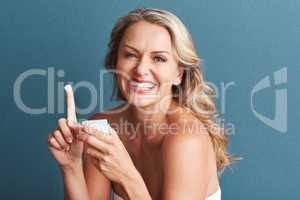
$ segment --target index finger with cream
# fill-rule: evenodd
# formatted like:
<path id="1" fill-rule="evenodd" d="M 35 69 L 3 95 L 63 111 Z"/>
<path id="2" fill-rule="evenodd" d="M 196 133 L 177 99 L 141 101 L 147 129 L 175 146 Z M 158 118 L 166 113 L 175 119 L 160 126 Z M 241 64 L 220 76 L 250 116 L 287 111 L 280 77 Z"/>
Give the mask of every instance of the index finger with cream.
<path id="1" fill-rule="evenodd" d="M 77 122 L 77 120 L 75 108 L 75 104 L 74 95 L 71 85 L 66 85 L 64 88 L 66 93 L 67 111 L 67 118 L 68 122 Z"/>

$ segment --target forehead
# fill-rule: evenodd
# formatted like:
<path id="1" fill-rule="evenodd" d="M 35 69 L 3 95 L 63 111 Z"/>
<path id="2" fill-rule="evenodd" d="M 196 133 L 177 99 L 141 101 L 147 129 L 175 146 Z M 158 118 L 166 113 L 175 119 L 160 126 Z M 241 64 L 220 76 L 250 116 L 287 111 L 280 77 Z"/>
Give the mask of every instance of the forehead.
<path id="1" fill-rule="evenodd" d="M 166 28 L 165 28 L 161 26 L 144 21 L 140 21 L 129 26 L 125 32 L 122 38 L 121 45 L 125 44 L 129 44 L 142 51 L 151 50 L 151 51 L 160 50 L 170 51 L 171 53 L 172 47 L 172 43 L 170 35 Z"/>

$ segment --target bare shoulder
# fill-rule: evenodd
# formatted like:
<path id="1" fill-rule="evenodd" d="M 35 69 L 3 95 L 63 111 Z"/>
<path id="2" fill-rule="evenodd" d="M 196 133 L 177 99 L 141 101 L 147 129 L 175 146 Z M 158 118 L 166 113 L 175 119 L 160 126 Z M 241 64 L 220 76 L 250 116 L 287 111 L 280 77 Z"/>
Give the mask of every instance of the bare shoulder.
<path id="1" fill-rule="evenodd" d="M 189 154 L 191 157 L 190 161 L 195 162 L 195 154 L 200 159 L 199 162 L 204 161 L 202 160 L 211 161 L 210 163 L 214 164 L 215 156 L 214 152 L 213 147 L 209 133 L 202 121 L 192 114 L 187 112 L 183 112 L 180 116 L 175 117 L 168 123 L 174 124 L 175 130 L 170 134 L 166 134 L 164 138 L 162 147 L 163 155 L 166 159 L 172 162 L 175 159 L 181 158 L 184 159 L 189 159 Z"/>
<path id="2" fill-rule="evenodd" d="M 185 148 L 190 149 L 194 147 L 201 148 L 201 147 L 209 151 L 211 143 L 210 141 L 210 137 L 206 128 L 202 121 L 197 118 L 192 114 L 190 113 L 184 112 L 179 116 L 171 118 L 169 124 L 176 128 L 171 132 L 172 133 L 166 135 L 164 139 L 163 145 L 163 149 L 166 150 L 170 148 L 173 149 L 177 147 L 181 147 Z"/>
<path id="3" fill-rule="evenodd" d="M 176 131 L 174 131 L 171 137 L 166 137 L 169 138 L 197 138 L 209 138 L 209 135 L 207 129 L 202 121 L 195 116 L 195 115 L 190 112 L 189 112 L 182 109 L 180 111 L 168 117 L 168 122 L 169 126 L 177 127 L 172 129 Z M 173 137 L 176 136 L 178 137 Z"/>
<path id="4" fill-rule="evenodd" d="M 164 177 L 164 185 L 163 196 L 169 199 L 177 198 L 178 192 L 184 200 L 187 196 L 190 199 L 204 199 L 207 192 L 208 186 L 210 179 L 216 170 L 215 156 L 212 144 L 208 132 L 205 128 L 204 124 L 193 115 L 186 113 L 173 119 L 171 122 L 177 124 L 177 130 L 171 134 L 167 134 L 164 138 L 162 146 L 162 154 Z M 181 186 L 185 184 L 185 188 Z"/>

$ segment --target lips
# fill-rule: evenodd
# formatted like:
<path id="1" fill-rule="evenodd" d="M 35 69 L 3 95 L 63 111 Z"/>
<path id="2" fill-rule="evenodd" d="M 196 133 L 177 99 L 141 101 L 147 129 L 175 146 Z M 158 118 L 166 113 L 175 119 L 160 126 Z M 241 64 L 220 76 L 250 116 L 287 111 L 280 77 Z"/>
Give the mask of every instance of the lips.
<path id="1" fill-rule="evenodd" d="M 150 91 L 156 87 L 156 84 L 150 81 L 142 80 L 135 81 L 137 80 L 135 79 L 136 80 L 131 80 L 129 83 L 130 89 L 134 91 L 141 92 L 145 92 Z"/>
<path id="2" fill-rule="evenodd" d="M 133 88 L 134 87 L 146 89 L 150 89 L 156 86 L 156 84 L 149 82 L 141 82 L 131 81 L 130 84 Z"/>

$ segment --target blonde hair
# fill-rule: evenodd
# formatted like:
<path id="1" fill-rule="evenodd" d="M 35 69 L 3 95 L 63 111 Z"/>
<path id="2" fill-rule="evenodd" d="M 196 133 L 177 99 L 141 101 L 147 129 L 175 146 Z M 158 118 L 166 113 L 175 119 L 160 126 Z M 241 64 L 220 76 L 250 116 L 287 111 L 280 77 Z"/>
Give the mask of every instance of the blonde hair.
<path id="1" fill-rule="evenodd" d="M 234 158 L 227 153 L 227 138 L 224 129 L 217 124 L 215 120 L 218 116 L 215 104 L 213 100 L 214 92 L 204 81 L 202 73 L 200 70 L 200 60 L 193 45 L 192 39 L 184 24 L 173 14 L 165 10 L 144 8 L 139 8 L 127 13 L 129 14 L 120 18 L 112 30 L 107 54 L 105 60 L 105 65 L 107 69 L 114 69 L 116 64 L 118 48 L 125 30 L 132 24 L 140 21 L 144 21 L 161 26 L 167 29 L 171 37 L 173 46 L 174 52 L 180 64 L 184 67 L 184 71 L 181 84 L 179 86 L 181 94 L 178 96 L 178 87 L 172 88 L 174 99 L 179 102 L 182 107 L 190 112 L 199 119 L 205 126 L 210 136 L 216 156 L 216 163 L 218 171 L 223 171 L 226 166 L 230 165 Z M 119 92 L 117 96 L 122 98 Z M 114 94 L 116 91 L 116 86 L 114 89 Z M 184 99 L 180 99 L 183 95 Z"/>

